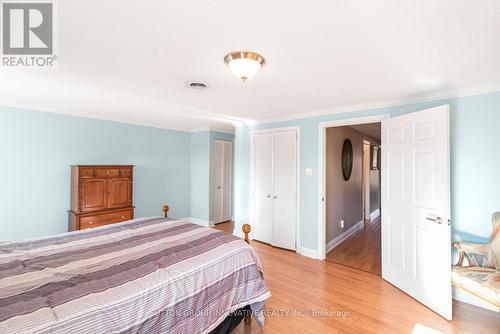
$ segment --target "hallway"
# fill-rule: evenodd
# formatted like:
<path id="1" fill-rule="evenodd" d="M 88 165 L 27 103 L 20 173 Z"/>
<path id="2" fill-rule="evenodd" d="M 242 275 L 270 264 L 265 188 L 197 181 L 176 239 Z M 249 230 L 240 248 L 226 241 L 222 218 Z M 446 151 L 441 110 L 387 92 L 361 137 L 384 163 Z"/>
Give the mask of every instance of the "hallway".
<path id="1" fill-rule="evenodd" d="M 357 231 L 347 239 L 326 255 L 327 256 L 326 260 L 335 263 L 347 266 L 376 274 L 381 276 L 381 221 L 379 216 L 364 225 L 363 229 Z"/>

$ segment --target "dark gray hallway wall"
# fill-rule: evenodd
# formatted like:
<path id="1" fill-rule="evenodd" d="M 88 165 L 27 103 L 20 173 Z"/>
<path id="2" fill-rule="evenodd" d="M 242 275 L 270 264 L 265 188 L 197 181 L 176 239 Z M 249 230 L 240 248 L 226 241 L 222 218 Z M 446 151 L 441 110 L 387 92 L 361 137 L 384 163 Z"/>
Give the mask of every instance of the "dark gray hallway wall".
<path id="1" fill-rule="evenodd" d="M 341 127 L 326 128 L 326 196 L 325 200 L 326 206 L 326 238 L 327 242 L 331 241 L 357 223 L 362 220 L 362 160 L 363 140 L 367 140 L 374 144 L 378 144 L 378 141 L 366 135 L 347 126 Z M 353 170 L 350 178 L 347 182 L 343 178 L 341 166 L 341 156 L 343 141 L 348 138 L 351 140 L 353 148 Z M 370 199 L 371 213 L 375 210 L 372 206 L 378 207 L 379 192 L 379 171 L 370 171 Z M 344 228 L 340 228 L 340 220 L 343 218 L 345 222 Z"/>

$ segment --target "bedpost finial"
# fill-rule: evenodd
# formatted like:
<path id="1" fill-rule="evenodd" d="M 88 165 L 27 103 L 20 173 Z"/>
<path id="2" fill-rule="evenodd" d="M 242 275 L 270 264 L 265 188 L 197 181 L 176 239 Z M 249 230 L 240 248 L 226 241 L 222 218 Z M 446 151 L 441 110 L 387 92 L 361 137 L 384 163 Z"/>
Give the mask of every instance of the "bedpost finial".
<path id="1" fill-rule="evenodd" d="M 167 218 L 168 218 L 169 205 L 168 207 L 168 205 L 164 205 L 162 208 L 162 209 L 164 213 L 164 217 Z"/>
<path id="2" fill-rule="evenodd" d="M 251 230 L 251 226 L 249 224 L 245 224 L 242 226 L 242 230 L 244 234 L 244 240 L 248 243 L 249 243 L 249 239 L 248 234 L 249 234 Z"/>

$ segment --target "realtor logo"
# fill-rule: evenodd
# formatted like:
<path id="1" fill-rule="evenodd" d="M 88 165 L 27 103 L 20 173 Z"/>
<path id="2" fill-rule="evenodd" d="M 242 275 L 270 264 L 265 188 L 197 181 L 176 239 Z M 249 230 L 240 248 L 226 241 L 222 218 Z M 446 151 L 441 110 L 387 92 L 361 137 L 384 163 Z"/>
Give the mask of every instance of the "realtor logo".
<path id="1" fill-rule="evenodd" d="M 3 54 L 2 61 L 2 66 L 43 67 L 52 67 L 57 58 L 54 54 L 54 3 L 50 1 L 24 2 L 2 1 L 2 50 Z"/>

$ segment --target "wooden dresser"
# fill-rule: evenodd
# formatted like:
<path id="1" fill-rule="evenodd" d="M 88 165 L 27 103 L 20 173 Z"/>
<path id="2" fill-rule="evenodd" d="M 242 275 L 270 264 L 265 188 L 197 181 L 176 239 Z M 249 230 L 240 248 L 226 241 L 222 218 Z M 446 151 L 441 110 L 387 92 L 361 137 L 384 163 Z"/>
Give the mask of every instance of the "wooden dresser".
<path id="1" fill-rule="evenodd" d="M 133 165 L 109 165 L 105 166 L 91 165 L 79 165 L 71 167 L 71 197 L 69 215 L 69 231 L 79 230 L 111 224 L 129 220 L 134 218 L 134 208 L 132 200 L 133 178 Z"/>

